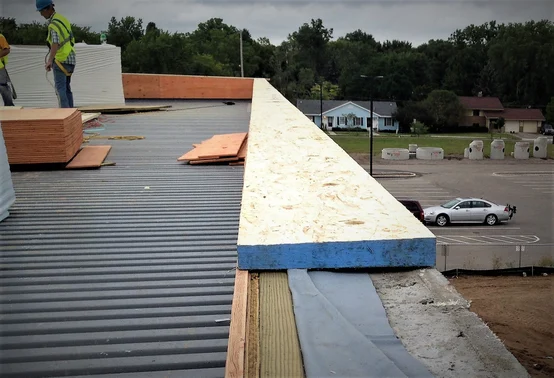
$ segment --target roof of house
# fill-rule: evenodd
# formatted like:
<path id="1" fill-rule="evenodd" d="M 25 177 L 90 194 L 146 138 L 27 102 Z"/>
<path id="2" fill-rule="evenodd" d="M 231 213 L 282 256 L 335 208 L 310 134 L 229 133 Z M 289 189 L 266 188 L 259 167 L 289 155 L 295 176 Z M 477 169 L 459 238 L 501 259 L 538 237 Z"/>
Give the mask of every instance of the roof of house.
<path id="1" fill-rule="evenodd" d="M 496 97 L 488 97 L 466 96 L 459 96 L 459 100 L 462 105 L 466 108 L 472 110 L 503 110 L 504 108 L 500 100 Z"/>
<path id="2" fill-rule="evenodd" d="M 524 120 L 537 121 L 544 121 L 545 119 L 542 113 L 539 109 L 513 108 L 506 108 L 500 112 L 485 112 L 485 117 L 490 118 L 497 118 L 501 117 L 507 120 L 519 120 L 526 121 Z"/>
<path id="3" fill-rule="evenodd" d="M 236 262 L 238 229 L 243 183 L 244 168 L 240 166 L 193 166 L 176 161 L 195 144 L 218 133 L 248 132 L 250 101 L 237 101 L 235 106 L 222 105 L 220 101 L 165 101 L 157 104 L 173 104 L 173 110 L 134 115 L 109 117 L 102 135 L 141 135 L 146 139 L 134 142 L 109 140 L 113 147 L 107 159 L 118 165 L 94 170 L 38 170 L 30 172 L 11 171 L 17 200 L 10 210 L 10 216 L 0 223 L 0 262 L 2 266 L 0 301 L 3 305 L 0 326 L 2 332 L 0 372 L 19 376 L 99 376 L 128 373 L 134 377 L 158 376 L 201 377 L 224 376 Z M 89 144 L 106 144 L 106 140 L 91 140 Z"/>
<path id="4" fill-rule="evenodd" d="M 320 100 L 304 99 L 298 99 L 296 107 L 306 115 L 319 115 L 321 110 Z M 397 110 L 397 104 L 393 101 L 373 101 L 373 110 L 377 115 L 385 117 L 391 117 L 393 113 Z M 337 100 L 323 100 L 323 111 L 324 113 L 344 105 L 351 102 L 365 109 L 369 112 L 370 106 L 370 101 L 359 101 Z"/>

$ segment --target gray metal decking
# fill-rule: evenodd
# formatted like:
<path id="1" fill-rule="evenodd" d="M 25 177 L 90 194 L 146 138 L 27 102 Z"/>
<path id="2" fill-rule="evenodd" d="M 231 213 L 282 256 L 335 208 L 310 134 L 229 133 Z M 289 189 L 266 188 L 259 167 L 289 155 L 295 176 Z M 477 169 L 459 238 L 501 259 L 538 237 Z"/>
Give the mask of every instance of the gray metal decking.
<path id="1" fill-rule="evenodd" d="M 218 133 L 244 132 L 248 130 L 250 102 L 238 102 L 232 107 L 216 101 L 191 102 L 164 102 L 186 110 L 137 114 L 110 117 L 103 135 L 142 135 L 144 140 L 93 140 L 90 144 L 111 144 L 113 148 L 106 160 L 118 164 L 95 170 L 71 170 L 16 172 L 12 174 L 17 200 L 10 210 L 10 217 L 0 224 L 0 375 L 4 377 L 55 377 L 62 376 L 145 377 L 222 377 L 224 373 L 236 259 L 236 245 L 243 179 L 243 167 L 221 166 L 191 166 L 175 161 L 193 145 Z"/>

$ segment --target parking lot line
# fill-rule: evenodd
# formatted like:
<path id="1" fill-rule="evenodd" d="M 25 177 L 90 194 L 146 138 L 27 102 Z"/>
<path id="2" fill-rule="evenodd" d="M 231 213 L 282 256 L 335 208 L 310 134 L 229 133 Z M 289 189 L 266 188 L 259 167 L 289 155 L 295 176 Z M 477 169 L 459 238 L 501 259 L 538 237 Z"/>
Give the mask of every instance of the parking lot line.
<path id="1" fill-rule="evenodd" d="M 519 235 L 519 237 L 526 238 L 535 239 L 538 238 L 534 235 Z"/>
<path id="2" fill-rule="evenodd" d="M 534 235 L 498 235 L 494 237 L 486 236 L 477 236 L 455 235 L 442 236 L 437 234 L 436 238 L 437 242 L 445 244 L 470 244 L 497 245 L 532 244 L 537 243 L 541 239 Z"/>
<path id="3" fill-rule="evenodd" d="M 444 236 L 437 236 L 437 240 L 441 239 L 445 239 L 453 241 L 457 243 L 466 244 L 470 244 L 472 243 L 460 241 L 459 239 L 452 238 Z"/>
<path id="4" fill-rule="evenodd" d="M 503 243 L 505 243 L 504 239 L 497 238 L 489 236 L 482 236 L 482 238 L 486 239 L 490 239 L 498 243 L 498 242 Z"/>
<path id="5" fill-rule="evenodd" d="M 513 171 L 511 172 L 494 172 L 492 176 L 510 177 L 518 177 L 522 175 L 534 175 L 532 176 L 540 175 L 538 176 L 545 175 L 551 175 L 554 173 L 551 171 Z"/>
<path id="6" fill-rule="evenodd" d="M 529 172 L 499 172 L 493 173 L 493 176 L 498 176 L 508 181 L 510 184 L 533 190 L 543 194 L 552 194 L 554 191 L 554 172 L 541 171 Z"/>
<path id="7" fill-rule="evenodd" d="M 492 244 L 492 243 L 485 240 L 480 239 L 475 237 L 463 236 L 459 236 L 459 237 L 470 240 L 474 241 L 479 243 Z"/>
<path id="8" fill-rule="evenodd" d="M 518 230 L 521 228 L 519 227 L 502 227 L 496 230 L 489 226 L 487 227 L 482 227 L 460 226 L 456 226 L 452 229 L 448 229 L 443 227 L 435 226 L 428 226 L 428 228 L 435 230 L 453 231 L 454 230 L 484 230 L 495 231 L 514 230 Z"/>
<path id="9" fill-rule="evenodd" d="M 386 188 L 389 192 L 394 193 L 404 193 L 412 195 L 416 194 L 420 195 L 429 194 L 436 194 L 449 195 L 449 193 L 445 191 L 428 190 L 420 189 L 422 190 L 417 190 L 409 189 L 411 190 L 406 190 L 406 188 Z"/>

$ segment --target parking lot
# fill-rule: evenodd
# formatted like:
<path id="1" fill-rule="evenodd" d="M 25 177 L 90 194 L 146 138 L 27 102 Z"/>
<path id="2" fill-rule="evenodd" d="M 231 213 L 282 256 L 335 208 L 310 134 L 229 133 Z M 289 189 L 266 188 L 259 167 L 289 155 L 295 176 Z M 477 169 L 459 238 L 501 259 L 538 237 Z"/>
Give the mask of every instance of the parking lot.
<path id="1" fill-rule="evenodd" d="M 489 163 L 481 161 L 474 165 L 453 161 L 446 161 L 427 164 L 391 165 L 377 167 L 385 172 L 414 172 L 417 176 L 409 178 L 380 178 L 376 179 L 397 199 L 409 199 L 418 200 L 423 208 L 440 204 L 457 197 L 472 197 L 483 198 L 502 205 L 509 204 L 517 206 L 517 212 L 511 221 L 494 226 L 489 226 L 482 224 L 459 224 L 442 227 L 429 224 L 428 228 L 437 236 L 437 266 L 442 267 L 444 259 L 448 259 L 448 268 L 479 268 L 485 269 L 492 265 L 505 265 L 512 266 L 534 264 L 538 261 L 554 261 L 554 182 L 554 164 L 526 164 L 522 167 L 512 164 Z M 499 260 L 505 263 L 491 264 Z"/>

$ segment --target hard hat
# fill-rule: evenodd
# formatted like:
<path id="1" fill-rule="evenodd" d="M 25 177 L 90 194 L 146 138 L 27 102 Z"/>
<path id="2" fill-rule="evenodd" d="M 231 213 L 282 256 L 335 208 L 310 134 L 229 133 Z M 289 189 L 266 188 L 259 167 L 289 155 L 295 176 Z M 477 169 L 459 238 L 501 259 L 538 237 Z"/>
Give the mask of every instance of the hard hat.
<path id="1" fill-rule="evenodd" d="M 40 11 L 47 7 L 54 4 L 52 0 L 36 0 L 36 10 L 39 11 Z"/>

